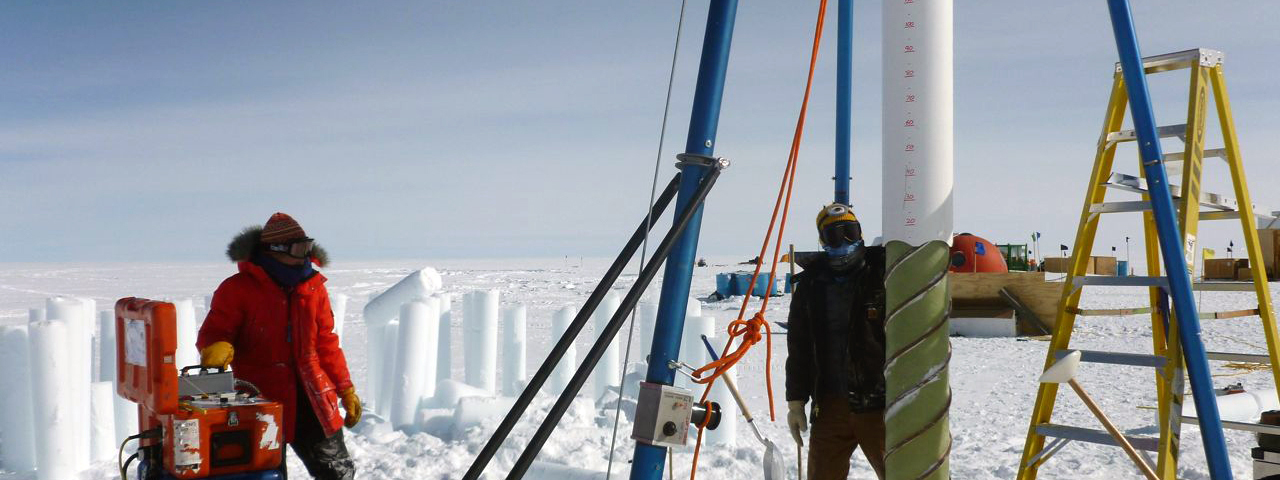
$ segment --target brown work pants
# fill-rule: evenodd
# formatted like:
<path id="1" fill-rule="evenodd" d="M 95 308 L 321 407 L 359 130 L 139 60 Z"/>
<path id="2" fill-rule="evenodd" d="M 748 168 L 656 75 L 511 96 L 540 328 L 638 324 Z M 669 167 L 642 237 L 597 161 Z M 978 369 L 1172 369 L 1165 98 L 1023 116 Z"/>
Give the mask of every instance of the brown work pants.
<path id="1" fill-rule="evenodd" d="M 810 438 L 807 480 L 842 480 L 848 478 L 851 456 L 861 446 L 864 455 L 880 479 L 884 478 L 885 432 L 883 409 L 865 413 L 852 413 L 846 399 L 837 397 L 818 401 L 815 407 L 812 429 Z"/>

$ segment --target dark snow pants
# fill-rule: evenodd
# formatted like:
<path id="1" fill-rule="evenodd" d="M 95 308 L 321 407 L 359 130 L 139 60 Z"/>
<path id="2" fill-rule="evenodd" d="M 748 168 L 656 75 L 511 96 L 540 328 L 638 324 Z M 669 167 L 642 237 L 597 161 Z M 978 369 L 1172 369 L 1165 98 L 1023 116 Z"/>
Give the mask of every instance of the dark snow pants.
<path id="1" fill-rule="evenodd" d="M 301 459 L 310 475 L 318 480 L 354 480 L 355 466 L 346 448 L 342 428 L 331 436 L 326 436 L 323 428 L 307 402 L 307 398 L 299 385 L 298 393 L 299 399 L 295 422 L 295 433 L 293 441 L 290 445 L 296 455 Z M 289 475 L 285 472 L 286 480 Z"/>
<path id="2" fill-rule="evenodd" d="M 880 479 L 884 478 L 885 432 L 883 410 L 861 413 L 852 413 L 847 400 L 838 397 L 819 401 L 814 408 L 812 430 L 809 438 L 808 479 L 813 480 L 847 479 L 849 471 L 851 455 L 860 447 L 871 466 Z"/>

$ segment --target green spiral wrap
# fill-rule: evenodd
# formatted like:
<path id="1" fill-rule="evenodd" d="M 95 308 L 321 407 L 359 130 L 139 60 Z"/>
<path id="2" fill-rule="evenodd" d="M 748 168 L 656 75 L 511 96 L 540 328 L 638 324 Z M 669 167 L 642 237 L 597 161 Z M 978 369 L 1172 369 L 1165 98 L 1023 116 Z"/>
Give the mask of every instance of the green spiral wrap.
<path id="1" fill-rule="evenodd" d="M 886 442 L 886 476 L 891 480 L 948 479 L 951 438 L 948 421 L 951 396 L 948 378 L 948 369 L 951 352 L 948 323 L 950 302 L 946 275 L 950 248 L 946 242 L 934 240 L 916 248 L 900 240 L 887 243 L 886 290 Z"/>

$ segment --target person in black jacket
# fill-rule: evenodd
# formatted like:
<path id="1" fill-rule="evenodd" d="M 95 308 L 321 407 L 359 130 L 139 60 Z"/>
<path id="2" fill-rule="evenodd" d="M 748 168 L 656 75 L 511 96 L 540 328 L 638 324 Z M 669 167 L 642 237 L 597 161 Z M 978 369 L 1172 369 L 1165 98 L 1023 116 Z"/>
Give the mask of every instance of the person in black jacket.
<path id="1" fill-rule="evenodd" d="M 863 241 L 859 222 L 849 206 L 836 203 L 825 207 L 817 218 L 819 237 L 825 253 L 800 261 L 804 271 L 797 276 L 788 317 L 786 398 L 788 402 L 788 426 L 797 443 L 803 444 L 802 434 L 812 421 L 809 450 L 808 479 L 819 480 L 847 478 L 852 453 L 860 447 L 879 478 L 884 479 L 885 428 L 884 423 L 885 391 L 884 272 L 885 260 L 883 247 L 867 247 Z M 811 416 L 806 417 L 805 406 L 812 399 Z"/>

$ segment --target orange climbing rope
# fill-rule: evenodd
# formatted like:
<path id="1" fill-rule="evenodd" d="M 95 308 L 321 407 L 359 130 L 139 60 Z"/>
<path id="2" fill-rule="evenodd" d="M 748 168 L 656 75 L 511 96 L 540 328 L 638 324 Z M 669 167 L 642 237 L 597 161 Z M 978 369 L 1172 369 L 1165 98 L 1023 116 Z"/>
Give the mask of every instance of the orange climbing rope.
<path id="1" fill-rule="evenodd" d="M 828 0 L 820 0 L 811 55 L 804 94 L 793 137 L 788 161 L 781 180 L 778 195 L 762 245 L 754 271 L 737 318 L 728 325 L 727 332 L 729 337 L 719 359 L 693 371 L 694 382 L 707 385 L 699 402 L 706 402 L 715 381 L 742 359 L 749 350 L 763 338 L 766 344 L 766 364 L 765 373 L 771 422 L 775 419 L 771 372 L 772 344 L 770 335 L 771 330 L 764 314 L 767 308 L 777 274 L 777 266 L 790 205 L 798 157 L 810 95 L 820 47 Z M 758 311 L 749 320 L 744 320 L 754 287 L 762 269 L 764 256 L 772 239 L 775 225 L 779 227 L 769 273 L 769 283 Z M 705 425 L 698 425 L 698 438 L 695 446 L 690 479 L 695 479 Z M 735 340 L 740 340 L 737 348 L 732 350 Z"/>

